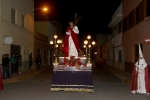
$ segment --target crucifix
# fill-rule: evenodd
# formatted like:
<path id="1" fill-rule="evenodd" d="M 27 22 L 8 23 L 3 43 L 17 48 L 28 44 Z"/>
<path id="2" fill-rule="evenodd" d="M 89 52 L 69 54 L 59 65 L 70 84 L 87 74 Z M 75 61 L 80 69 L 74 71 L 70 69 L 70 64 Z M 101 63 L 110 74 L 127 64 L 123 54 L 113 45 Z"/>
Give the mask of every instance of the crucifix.
<path id="1" fill-rule="evenodd" d="M 77 13 L 75 13 L 75 25 L 77 25 L 77 24 L 81 18 L 81 15 L 78 19 L 77 17 Z"/>

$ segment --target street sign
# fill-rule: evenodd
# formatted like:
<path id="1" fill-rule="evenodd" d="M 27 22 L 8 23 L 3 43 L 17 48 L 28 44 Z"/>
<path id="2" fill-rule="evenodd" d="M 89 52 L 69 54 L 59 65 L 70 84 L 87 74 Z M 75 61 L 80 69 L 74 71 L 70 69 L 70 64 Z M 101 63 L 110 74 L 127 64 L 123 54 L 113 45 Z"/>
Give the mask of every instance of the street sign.
<path id="1" fill-rule="evenodd" d="M 150 36 L 147 36 L 145 39 L 145 44 L 150 45 Z"/>

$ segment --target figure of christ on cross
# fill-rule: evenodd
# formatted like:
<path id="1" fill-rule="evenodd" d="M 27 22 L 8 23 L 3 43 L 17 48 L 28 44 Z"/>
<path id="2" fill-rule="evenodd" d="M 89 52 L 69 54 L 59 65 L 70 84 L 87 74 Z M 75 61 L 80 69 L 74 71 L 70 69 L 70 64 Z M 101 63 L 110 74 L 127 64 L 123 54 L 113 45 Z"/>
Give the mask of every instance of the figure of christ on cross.
<path id="1" fill-rule="evenodd" d="M 73 21 L 71 21 L 69 22 L 70 26 L 66 29 L 66 34 L 64 42 L 64 53 L 65 57 L 69 57 L 72 56 L 78 57 L 79 43 L 78 35 L 79 33 L 78 27 L 74 25 Z"/>

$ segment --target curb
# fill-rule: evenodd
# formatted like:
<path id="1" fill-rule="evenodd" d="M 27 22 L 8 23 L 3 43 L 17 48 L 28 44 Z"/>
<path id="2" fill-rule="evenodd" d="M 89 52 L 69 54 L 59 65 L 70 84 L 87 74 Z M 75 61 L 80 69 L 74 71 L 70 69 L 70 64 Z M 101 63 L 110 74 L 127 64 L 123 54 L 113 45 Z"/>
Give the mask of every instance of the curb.
<path id="1" fill-rule="evenodd" d="M 11 81 L 7 83 L 4 84 L 6 84 L 18 82 L 26 79 L 37 75 L 38 74 L 44 72 L 48 70 L 50 70 L 50 68 L 40 71 L 36 72 L 34 72 L 31 74 L 26 75 L 19 78 Z"/>

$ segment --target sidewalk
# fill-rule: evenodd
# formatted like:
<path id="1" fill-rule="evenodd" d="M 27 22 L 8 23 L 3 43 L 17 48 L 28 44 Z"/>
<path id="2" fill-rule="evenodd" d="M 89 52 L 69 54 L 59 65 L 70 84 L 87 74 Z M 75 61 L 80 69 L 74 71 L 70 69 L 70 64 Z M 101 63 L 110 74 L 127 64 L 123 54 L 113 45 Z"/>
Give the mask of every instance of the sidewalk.
<path id="1" fill-rule="evenodd" d="M 50 69 L 52 67 L 48 66 L 46 66 L 42 67 L 43 68 L 36 70 L 38 69 L 31 69 L 27 71 L 20 73 L 22 74 L 17 74 L 13 75 L 9 78 L 5 79 L 3 79 L 3 83 L 4 85 L 10 83 L 17 82 L 28 78 L 36 75 L 44 71 L 46 71 Z"/>
<path id="2" fill-rule="evenodd" d="M 131 84 L 132 78 L 132 73 L 124 72 L 126 71 L 122 70 L 109 66 L 105 64 L 101 64 L 100 62 L 96 62 L 96 63 L 98 66 L 103 67 L 103 68 L 108 70 L 119 78 L 126 82 L 126 83 Z"/>

